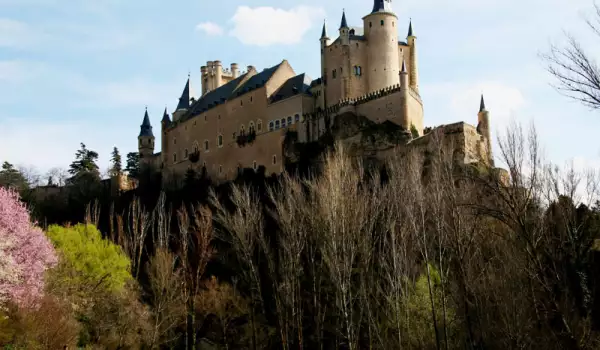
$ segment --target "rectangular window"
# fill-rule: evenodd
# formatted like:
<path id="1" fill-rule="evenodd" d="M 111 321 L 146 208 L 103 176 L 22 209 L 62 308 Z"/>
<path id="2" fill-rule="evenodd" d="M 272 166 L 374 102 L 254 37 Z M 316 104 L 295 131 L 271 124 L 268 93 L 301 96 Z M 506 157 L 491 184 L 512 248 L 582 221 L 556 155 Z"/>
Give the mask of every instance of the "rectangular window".
<path id="1" fill-rule="evenodd" d="M 295 122 L 299 122 L 300 120 L 300 115 L 299 114 L 295 114 Z"/>
<path id="2" fill-rule="evenodd" d="M 274 130 L 274 122 L 272 121 L 270 122 L 269 123 L 269 130 L 272 131 Z"/>
<path id="3" fill-rule="evenodd" d="M 287 118 L 287 124 L 288 126 L 292 124 L 292 117 L 291 116 Z"/>
<path id="4" fill-rule="evenodd" d="M 286 120 L 287 119 L 283 118 L 281 120 L 281 127 L 284 128 L 286 127 Z"/>
<path id="5" fill-rule="evenodd" d="M 280 127 L 280 122 L 281 121 L 277 120 L 275 122 L 275 129 L 279 129 Z"/>

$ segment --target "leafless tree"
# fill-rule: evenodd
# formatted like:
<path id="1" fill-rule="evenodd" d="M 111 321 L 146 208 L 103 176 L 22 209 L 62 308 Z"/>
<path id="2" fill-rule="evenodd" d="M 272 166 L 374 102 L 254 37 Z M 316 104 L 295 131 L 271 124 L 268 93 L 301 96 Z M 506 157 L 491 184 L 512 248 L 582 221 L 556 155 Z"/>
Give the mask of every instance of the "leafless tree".
<path id="1" fill-rule="evenodd" d="M 46 174 L 46 178 L 50 178 L 51 177 L 57 186 L 63 186 L 65 185 L 65 181 L 69 178 L 69 174 L 67 170 L 63 168 L 58 167 L 54 167 L 49 170 Z"/>
<path id="2" fill-rule="evenodd" d="M 562 45 L 552 44 L 548 52 L 541 54 L 542 59 L 546 62 L 546 69 L 555 79 L 554 87 L 564 95 L 580 102 L 593 109 L 600 109 L 600 70 L 596 62 L 593 58 L 582 46 L 580 42 L 573 35 L 566 33 L 566 44 Z M 593 33 L 600 37 L 600 5 L 594 3 L 593 19 L 587 18 L 585 20 L 588 26 Z"/>
<path id="3" fill-rule="evenodd" d="M 151 216 L 142 206 L 139 198 L 134 198 L 129 207 L 127 218 L 127 235 L 125 238 L 124 247 L 132 262 L 132 270 L 134 277 L 138 277 L 141 266 L 141 262 L 147 234 L 152 224 Z"/>

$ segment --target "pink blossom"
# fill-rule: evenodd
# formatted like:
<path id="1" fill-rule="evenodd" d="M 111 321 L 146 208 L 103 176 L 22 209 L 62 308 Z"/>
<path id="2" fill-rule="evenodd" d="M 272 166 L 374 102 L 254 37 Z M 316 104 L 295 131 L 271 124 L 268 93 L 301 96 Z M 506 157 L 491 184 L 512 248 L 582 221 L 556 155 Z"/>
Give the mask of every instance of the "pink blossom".
<path id="1" fill-rule="evenodd" d="M 40 296 L 43 291 L 44 273 L 47 268 L 54 266 L 58 262 L 53 246 L 42 230 L 31 223 L 29 213 L 24 204 L 20 201 L 18 193 L 12 190 L 0 187 L 0 303 L 3 296 L 22 304 Z"/>

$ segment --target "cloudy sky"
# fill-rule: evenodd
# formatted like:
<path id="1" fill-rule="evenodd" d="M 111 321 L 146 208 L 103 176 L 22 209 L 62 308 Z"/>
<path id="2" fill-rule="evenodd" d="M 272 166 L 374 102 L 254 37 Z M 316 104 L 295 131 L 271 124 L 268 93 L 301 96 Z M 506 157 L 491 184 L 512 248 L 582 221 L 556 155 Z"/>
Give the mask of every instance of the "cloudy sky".
<path id="1" fill-rule="evenodd" d="M 167 2 L 160 0 L 133 1 L 111 0 L 0 0 L 0 160 L 45 170 L 55 166 L 68 167 L 81 141 L 100 154 L 100 166 L 107 168 L 112 147 L 117 146 L 123 154 L 136 150 L 138 132 L 146 104 L 157 136 L 164 106 L 174 109 L 189 72 L 196 92 L 200 91 L 200 66 L 211 60 L 221 60 L 225 66 L 235 61 L 242 67 L 254 64 L 259 70 L 288 59 L 297 73 L 304 72 L 315 79 L 319 71 L 319 38 L 323 20 L 327 18 L 330 35 L 337 33 L 343 7 L 351 26 L 362 26 L 362 17 L 370 12 L 373 0 L 261 0 L 228 1 L 176 0 Z M 400 37 L 405 37 L 411 16 L 418 39 L 421 93 L 425 104 L 425 125 L 432 126 L 462 120 L 476 125 L 479 95 L 483 90 L 496 134 L 512 119 L 527 124 L 533 120 L 537 128 L 547 156 L 557 163 L 573 160 L 578 164 L 600 164 L 600 115 L 556 93 L 549 85 L 551 80 L 538 57 L 553 42 L 561 42 L 565 30 L 577 35 L 593 54 L 600 56 L 600 47 L 581 19 L 591 12 L 593 0 L 394 0 L 393 7 L 399 18 Z"/>

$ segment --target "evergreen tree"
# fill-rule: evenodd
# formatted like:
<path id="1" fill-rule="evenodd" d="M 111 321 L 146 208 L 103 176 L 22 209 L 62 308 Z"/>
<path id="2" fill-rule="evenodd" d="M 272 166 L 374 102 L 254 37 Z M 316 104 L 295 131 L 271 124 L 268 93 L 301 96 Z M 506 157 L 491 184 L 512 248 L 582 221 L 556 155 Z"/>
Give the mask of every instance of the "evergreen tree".
<path id="1" fill-rule="evenodd" d="M 111 160 L 112 164 L 111 171 L 112 175 L 117 175 L 121 173 L 122 169 L 122 162 L 120 153 L 117 147 L 114 147 Z"/>
<path id="2" fill-rule="evenodd" d="M 140 173 L 139 157 L 139 153 L 137 152 L 131 152 L 127 154 L 126 168 L 125 169 L 130 177 L 134 178 L 138 178 Z"/>
<path id="3" fill-rule="evenodd" d="M 15 168 L 13 164 L 5 161 L 2 165 L 0 172 L 0 187 L 8 187 L 16 189 L 17 191 L 21 191 L 28 188 L 29 185 L 24 175 L 20 171 Z"/>
<path id="4" fill-rule="evenodd" d="M 76 152 L 76 159 L 71 163 L 69 171 L 72 175 L 76 176 L 80 175 L 84 173 L 91 173 L 99 176 L 99 168 L 96 162 L 98 158 L 98 153 L 87 149 L 85 144 L 81 143 L 81 149 Z"/>

